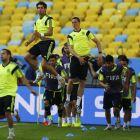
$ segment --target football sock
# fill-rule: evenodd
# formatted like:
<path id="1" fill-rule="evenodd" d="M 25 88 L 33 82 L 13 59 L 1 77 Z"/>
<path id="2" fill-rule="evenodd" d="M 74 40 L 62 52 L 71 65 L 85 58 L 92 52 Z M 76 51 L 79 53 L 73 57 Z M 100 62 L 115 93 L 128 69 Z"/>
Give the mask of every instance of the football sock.
<path id="1" fill-rule="evenodd" d="M 123 126 L 127 126 L 127 122 L 126 124 L 125 122 Z"/>
<path id="2" fill-rule="evenodd" d="M 58 108 L 58 113 L 59 117 L 63 118 L 62 117 L 63 108 Z"/>
<path id="3" fill-rule="evenodd" d="M 52 121 L 52 116 L 51 115 L 48 116 L 50 121 L 51 119 Z"/>
<path id="4" fill-rule="evenodd" d="M 62 118 L 62 123 L 66 123 L 66 118 Z"/>
<path id="5" fill-rule="evenodd" d="M 50 110 L 50 106 L 49 105 L 45 105 L 44 107 L 47 114 L 47 116 L 51 115 Z"/>
<path id="6" fill-rule="evenodd" d="M 69 101 L 70 101 L 70 94 L 66 94 L 66 100 Z"/>
<path id="7" fill-rule="evenodd" d="M 72 117 L 72 123 L 75 123 L 75 117 Z"/>
<path id="8" fill-rule="evenodd" d="M 131 126 L 131 121 L 127 121 L 128 126 Z"/>
<path id="9" fill-rule="evenodd" d="M 46 122 L 47 120 L 45 117 L 43 121 Z"/>
<path id="10" fill-rule="evenodd" d="M 111 127 L 111 124 L 108 124 L 108 127 Z"/>
<path id="11" fill-rule="evenodd" d="M 67 123 L 71 123 L 71 117 L 67 117 Z"/>
<path id="12" fill-rule="evenodd" d="M 77 101 L 76 105 L 79 106 L 80 106 L 80 104 L 82 97 L 77 96 Z"/>
<path id="13" fill-rule="evenodd" d="M 14 135 L 14 128 L 9 128 L 9 135 L 12 134 Z"/>

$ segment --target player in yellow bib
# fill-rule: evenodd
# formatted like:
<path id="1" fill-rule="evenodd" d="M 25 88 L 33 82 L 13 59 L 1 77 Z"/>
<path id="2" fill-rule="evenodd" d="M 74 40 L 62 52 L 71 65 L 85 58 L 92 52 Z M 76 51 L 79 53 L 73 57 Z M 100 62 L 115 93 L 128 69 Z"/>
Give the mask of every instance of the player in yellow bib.
<path id="1" fill-rule="evenodd" d="M 48 65 L 47 62 L 49 58 L 49 57 L 53 51 L 55 46 L 54 35 L 54 30 L 53 32 L 54 26 L 54 21 L 52 17 L 50 15 L 46 14 L 47 7 L 46 3 L 42 2 L 38 2 L 36 6 L 39 14 L 39 17 L 37 21 L 35 22 L 34 27 L 34 31 L 32 36 L 31 37 L 25 44 L 26 47 L 37 38 L 39 38 L 41 41 L 33 46 L 24 57 L 28 64 L 35 70 L 36 70 L 38 76 L 36 80 L 35 79 L 34 83 L 40 82 L 38 81 L 45 79 L 45 75 L 41 72 L 35 62 L 34 58 L 40 55 L 42 55 L 42 62 L 41 62 L 43 69 L 45 69 L 51 73 L 57 78 L 58 82 L 58 89 L 62 88 L 63 87 L 65 82 L 64 78 L 61 77 L 52 66 Z"/>
<path id="2" fill-rule="evenodd" d="M 10 61 L 11 53 L 9 50 L 5 49 L 4 48 L 1 52 L 1 56 L 2 64 L 0 64 L 0 119 L 8 118 L 7 119 L 7 120 L 9 128 L 9 135 L 7 139 L 14 139 L 15 137 L 13 126 L 13 120 L 11 116 L 11 111 L 12 113 L 14 109 L 14 105 L 17 88 L 17 78 L 20 78 L 24 84 L 28 87 L 33 94 L 34 95 L 36 96 L 37 95 L 36 91 L 33 90 L 28 81 L 24 76 L 24 74 L 18 66 L 18 65 Z"/>

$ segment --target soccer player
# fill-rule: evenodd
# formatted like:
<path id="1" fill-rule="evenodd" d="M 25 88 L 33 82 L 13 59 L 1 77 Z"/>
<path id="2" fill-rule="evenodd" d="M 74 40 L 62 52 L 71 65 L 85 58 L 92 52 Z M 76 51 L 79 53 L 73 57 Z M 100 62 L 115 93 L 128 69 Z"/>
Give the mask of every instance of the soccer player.
<path id="1" fill-rule="evenodd" d="M 46 113 L 46 114 L 49 118 L 48 126 L 49 125 L 53 124 L 52 123 L 52 119 L 50 111 L 50 107 L 54 104 L 56 104 L 58 108 L 58 116 L 59 114 L 58 122 L 58 126 L 61 127 L 62 125 L 62 119 L 63 103 L 62 105 L 63 97 L 63 89 L 58 90 L 57 85 L 58 87 L 58 85 L 57 81 L 56 76 L 53 75 L 48 71 L 44 69 L 43 70 L 44 72 L 47 76 L 45 80 L 45 90 L 43 100 L 44 98 L 44 106 Z M 61 66 L 57 63 L 56 57 L 55 55 L 51 55 L 49 59 L 49 62 L 51 66 L 55 68 L 55 69 L 61 76 L 67 80 L 68 80 L 67 74 L 66 73 L 63 67 Z"/>
<path id="2" fill-rule="evenodd" d="M 137 79 L 140 86 L 140 73 L 138 73 Z"/>
<path id="3" fill-rule="evenodd" d="M 122 66 L 126 67 L 128 68 L 130 72 L 129 81 L 129 89 L 126 93 L 125 91 L 123 92 L 122 101 L 121 108 L 122 106 L 125 113 L 124 116 L 124 121 L 123 130 L 131 130 L 131 112 L 133 108 L 132 106 L 132 102 L 133 100 L 133 104 L 136 100 L 136 96 L 137 86 L 136 84 L 137 80 L 134 69 L 128 66 L 129 60 L 126 58 L 122 58 L 121 62 L 120 62 Z M 126 74 L 124 74 L 122 78 L 123 78 L 123 84 L 125 84 L 126 80 Z M 131 84 L 132 82 L 133 88 L 133 93 L 132 93 L 131 92 L 130 82 Z M 132 94 L 132 99 L 131 101 L 131 95 Z M 128 122 L 128 127 L 127 125 Z"/>
<path id="4" fill-rule="evenodd" d="M 121 60 L 127 58 L 125 55 L 120 55 L 118 56 L 119 64 L 121 64 Z"/>
<path id="5" fill-rule="evenodd" d="M 114 114 L 116 121 L 115 130 L 120 129 L 120 122 L 119 115 L 121 103 L 122 96 L 123 90 L 122 77 L 122 73 L 126 73 L 126 81 L 124 87 L 124 88 L 127 92 L 128 88 L 128 86 L 129 72 L 130 74 L 129 70 L 121 65 L 114 64 L 114 60 L 112 56 L 111 55 L 107 55 L 105 59 L 105 61 L 106 65 L 101 68 L 98 80 L 99 78 L 99 85 L 105 88 L 104 94 L 103 107 L 105 110 L 105 114 L 108 125 L 104 130 L 111 130 L 112 128 L 111 123 L 111 119 L 110 108 L 113 107 L 114 107 Z"/>
<path id="6" fill-rule="evenodd" d="M 76 78 L 73 84 L 73 88 L 71 93 L 71 97 L 70 99 L 71 103 L 70 103 L 68 108 L 66 108 L 67 119 L 67 123 L 66 124 L 65 113 L 65 108 L 63 108 L 62 123 L 62 127 L 70 127 L 71 125 L 71 108 L 72 110 L 72 126 L 75 126 L 76 128 L 77 124 L 81 126 L 81 123 L 80 118 L 77 118 L 77 122 L 79 123 L 75 123 L 76 111 L 75 107 L 77 100 L 77 92 L 79 84 L 79 80 L 80 79 Z M 69 75 L 69 71 L 70 57 L 70 53 L 66 42 L 64 45 L 64 50 L 66 53 L 66 55 L 62 56 L 58 63 L 63 66 L 63 67 L 65 70 L 67 74 L 68 75 Z M 64 98 L 63 103 L 65 103 L 66 97 L 66 89 L 68 81 L 66 81 L 64 92 Z"/>
<path id="7" fill-rule="evenodd" d="M 9 135 L 7 139 L 14 139 L 15 137 L 13 126 L 13 120 L 11 116 L 11 114 L 14 110 L 14 105 L 16 93 L 17 87 L 17 78 L 20 78 L 24 84 L 28 87 L 33 94 L 34 95 L 36 96 L 37 95 L 36 91 L 33 90 L 28 81 L 24 76 L 24 74 L 18 66 L 18 65 L 10 61 L 11 53 L 9 50 L 5 49 L 4 48 L 1 52 L 1 56 L 2 64 L 0 64 L 0 119 L 8 118 L 7 119 L 7 120 L 9 128 Z"/>
<path id="8" fill-rule="evenodd" d="M 73 32 L 68 35 L 67 37 L 67 41 L 69 50 L 72 55 L 72 56 L 70 59 L 70 67 L 69 78 L 67 88 L 66 101 L 64 105 L 66 107 L 68 107 L 70 102 L 70 97 L 74 82 L 76 77 L 80 78 L 79 79 L 79 85 L 77 95 L 77 104 L 76 102 L 77 113 L 80 114 L 81 112 L 80 103 L 82 98 L 83 92 L 84 94 L 85 81 L 87 76 L 88 68 L 88 57 L 90 52 L 89 41 L 88 39 L 90 39 L 97 44 L 98 50 L 99 50 L 99 54 L 98 56 L 101 62 L 102 60 L 101 44 L 100 43 L 96 38 L 90 31 L 83 29 L 81 29 L 80 24 L 80 19 L 77 17 L 73 17 L 72 22 L 73 28 L 74 28 Z"/>
<path id="9" fill-rule="evenodd" d="M 39 56 L 41 53 L 42 57 L 42 62 L 41 62 L 43 69 L 45 69 L 54 75 L 58 80 L 58 89 L 62 88 L 64 86 L 65 80 L 57 73 L 53 67 L 47 64 L 48 59 L 52 52 L 55 46 L 54 35 L 53 31 L 54 25 L 54 21 L 52 17 L 50 15 L 46 14 L 47 7 L 46 3 L 42 2 L 38 2 L 36 6 L 39 14 L 39 18 L 38 19 L 35 23 L 34 26 L 34 31 L 32 36 L 31 37 L 25 44 L 26 47 L 37 38 L 40 38 L 41 41 L 32 47 L 24 57 L 28 64 L 35 70 L 36 70 L 38 76 L 34 83 L 36 83 L 45 78 L 45 76 L 40 70 L 36 64 L 34 58 L 35 57 Z"/>

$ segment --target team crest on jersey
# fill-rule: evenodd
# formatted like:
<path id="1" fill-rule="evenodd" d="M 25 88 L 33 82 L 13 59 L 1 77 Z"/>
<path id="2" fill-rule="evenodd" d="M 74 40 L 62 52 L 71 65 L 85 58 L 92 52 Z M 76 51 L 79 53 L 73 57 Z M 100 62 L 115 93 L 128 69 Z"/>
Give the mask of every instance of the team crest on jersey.
<path id="1" fill-rule="evenodd" d="M 82 32 L 82 35 L 85 35 L 85 32 Z"/>
<path id="2" fill-rule="evenodd" d="M 10 69 L 7 69 L 7 72 L 10 72 Z"/>

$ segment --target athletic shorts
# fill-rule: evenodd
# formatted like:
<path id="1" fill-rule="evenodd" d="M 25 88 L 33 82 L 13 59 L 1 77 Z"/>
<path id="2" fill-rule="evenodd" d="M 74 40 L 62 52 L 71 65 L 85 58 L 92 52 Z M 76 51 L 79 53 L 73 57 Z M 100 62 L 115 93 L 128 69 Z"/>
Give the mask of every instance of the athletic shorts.
<path id="1" fill-rule="evenodd" d="M 48 90 L 45 90 L 43 97 L 44 101 L 46 100 L 49 101 L 49 105 L 54 105 L 54 104 L 58 106 L 61 106 L 63 99 L 63 92 L 57 92 L 56 90 L 56 92 Z"/>
<path id="2" fill-rule="evenodd" d="M 133 110 L 132 101 L 133 100 L 129 99 L 122 98 L 121 107 L 122 108 L 123 106 L 123 110 L 128 110 L 132 111 Z"/>
<path id="3" fill-rule="evenodd" d="M 55 41 L 53 40 L 47 40 L 45 41 L 41 41 L 33 46 L 28 52 L 33 55 L 35 55 L 35 57 L 40 56 L 38 55 L 42 55 L 42 57 L 46 59 L 48 62 L 49 57 L 52 53 L 55 47 Z"/>
<path id="4" fill-rule="evenodd" d="M 121 106 L 122 94 L 121 92 L 117 93 L 115 93 L 109 94 L 111 93 L 104 92 L 103 106 L 104 109 L 109 109 L 113 107 L 118 108 L 122 107 Z"/>
<path id="5" fill-rule="evenodd" d="M 89 57 L 86 57 L 85 59 L 87 63 L 84 64 L 86 65 L 81 65 L 79 61 L 79 59 L 74 56 L 73 55 L 70 59 L 70 63 L 69 76 L 70 79 L 73 79 L 77 77 L 81 80 L 86 80 L 87 76 L 88 69 L 89 65 L 88 67 L 88 61 Z"/>
<path id="6" fill-rule="evenodd" d="M 13 96 L 7 95 L 9 96 L 1 97 L 0 98 L 0 116 L 5 116 L 5 112 L 14 112 L 15 96 Z"/>

